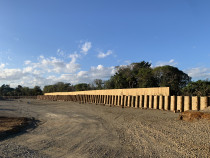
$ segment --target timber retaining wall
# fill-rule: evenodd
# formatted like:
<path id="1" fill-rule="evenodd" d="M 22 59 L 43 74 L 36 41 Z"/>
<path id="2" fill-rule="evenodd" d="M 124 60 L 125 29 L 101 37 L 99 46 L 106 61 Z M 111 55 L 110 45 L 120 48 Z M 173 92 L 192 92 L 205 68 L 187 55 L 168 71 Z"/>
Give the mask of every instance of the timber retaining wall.
<path id="1" fill-rule="evenodd" d="M 92 103 L 106 105 L 112 106 L 129 107 L 145 109 L 154 109 L 167 110 L 176 112 L 177 111 L 181 112 L 189 110 L 195 110 L 197 111 L 202 110 L 209 106 L 210 106 L 210 97 L 206 96 L 180 96 L 158 95 L 96 95 L 78 94 L 76 95 L 41 95 L 37 96 L 37 99 L 43 100 L 60 101 L 70 101 L 84 103 Z"/>
<path id="2" fill-rule="evenodd" d="M 170 92 L 169 87 L 156 87 L 152 88 L 140 88 L 122 89 L 114 89 L 96 90 L 83 91 L 67 92 L 60 92 L 46 93 L 43 95 L 134 95 L 132 96 L 141 95 L 170 95 Z"/>

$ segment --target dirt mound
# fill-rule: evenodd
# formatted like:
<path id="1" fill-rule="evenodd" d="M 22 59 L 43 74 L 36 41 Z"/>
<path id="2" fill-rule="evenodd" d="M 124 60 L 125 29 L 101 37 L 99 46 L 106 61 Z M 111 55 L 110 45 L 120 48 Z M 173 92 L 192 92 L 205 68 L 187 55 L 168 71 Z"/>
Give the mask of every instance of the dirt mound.
<path id="1" fill-rule="evenodd" d="M 184 111 L 186 112 L 182 112 L 179 116 L 179 118 L 180 120 L 191 121 L 203 119 L 209 120 L 210 122 L 210 112 L 206 112 L 192 111 Z"/>
<path id="2" fill-rule="evenodd" d="M 3 139 L 4 139 L 9 136 L 9 135 L 19 133 L 17 132 L 23 131 L 27 127 L 33 124 L 34 120 L 35 122 L 34 118 L 18 117 L 0 117 L 0 140 Z"/>
<path id="3" fill-rule="evenodd" d="M 210 106 L 208 107 L 203 110 L 200 111 L 204 112 L 210 112 Z"/>

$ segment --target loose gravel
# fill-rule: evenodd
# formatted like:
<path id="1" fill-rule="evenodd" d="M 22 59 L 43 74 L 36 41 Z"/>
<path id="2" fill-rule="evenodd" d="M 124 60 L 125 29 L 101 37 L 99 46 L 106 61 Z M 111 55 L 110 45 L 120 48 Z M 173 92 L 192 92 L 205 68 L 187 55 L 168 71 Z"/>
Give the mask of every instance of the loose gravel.
<path id="1" fill-rule="evenodd" d="M 29 129 L 24 133 L 0 141 L 0 157 L 5 158 L 13 157 L 34 158 L 58 158 L 56 157 L 73 158 L 77 157 L 86 158 L 93 158 L 117 157 L 121 158 L 136 157 L 168 157 L 172 158 L 183 157 L 208 157 L 210 153 L 210 123 L 204 120 L 189 122 L 178 120 L 179 114 L 167 111 L 143 109 L 113 107 L 91 104 L 81 104 L 73 102 L 60 102 L 33 100 L 26 100 L 0 101 L 0 116 L 29 117 L 33 117 L 40 121 L 35 129 Z"/>

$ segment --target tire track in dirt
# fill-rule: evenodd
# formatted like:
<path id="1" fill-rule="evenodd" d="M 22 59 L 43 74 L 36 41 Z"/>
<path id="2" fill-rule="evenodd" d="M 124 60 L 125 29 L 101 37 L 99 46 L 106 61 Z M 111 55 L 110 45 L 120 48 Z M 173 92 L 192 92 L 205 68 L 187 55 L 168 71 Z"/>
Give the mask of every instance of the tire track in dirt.
<path id="1" fill-rule="evenodd" d="M 33 130 L 27 132 L 23 135 L 19 135 L 11 139 L 8 139 L 0 142 L 0 156 L 5 157 L 17 157 L 18 154 L 21 157 L 65 157 L 79 157 L 84 158 L 92 157 L 96 158 L 107 157 L 119 157 L 121 158 L 136 157 L 207 157 L 209 153 L 209 137 L 210 125 L 204 122 L 187 123 L 182 121 L 177 120 L 179 114 L 157 110 L 147 110 L 128 108 L 111 107 L 92 104 L 82 104 L 71 102 L 60 102 L 29 100 L 24 100 L 21 102 L 16 101 L 6 102 L 0 102 L 0 107 L 9 109 L 13 109 L 7 113 L 14 116 L 30 116 L 40 120 L 39 126 Z"/>

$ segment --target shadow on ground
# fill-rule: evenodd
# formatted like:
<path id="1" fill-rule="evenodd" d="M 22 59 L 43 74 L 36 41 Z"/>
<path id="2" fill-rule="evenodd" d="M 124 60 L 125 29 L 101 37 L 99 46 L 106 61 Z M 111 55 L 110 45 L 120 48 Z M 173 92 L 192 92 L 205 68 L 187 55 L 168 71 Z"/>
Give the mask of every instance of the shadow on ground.
<path id="1" fill-rule="evenodd" d="M 0 117 L 0 141 L 10 138 L 12 138 L 18 135 L 24 134 L 25 133 L 29 130 L 31 130 L 37 127 L 37 126 L 40 121 L 35 119 L 36 118 L 18 117 L 7 117 L 3 116 L 5 117 Z"/>

